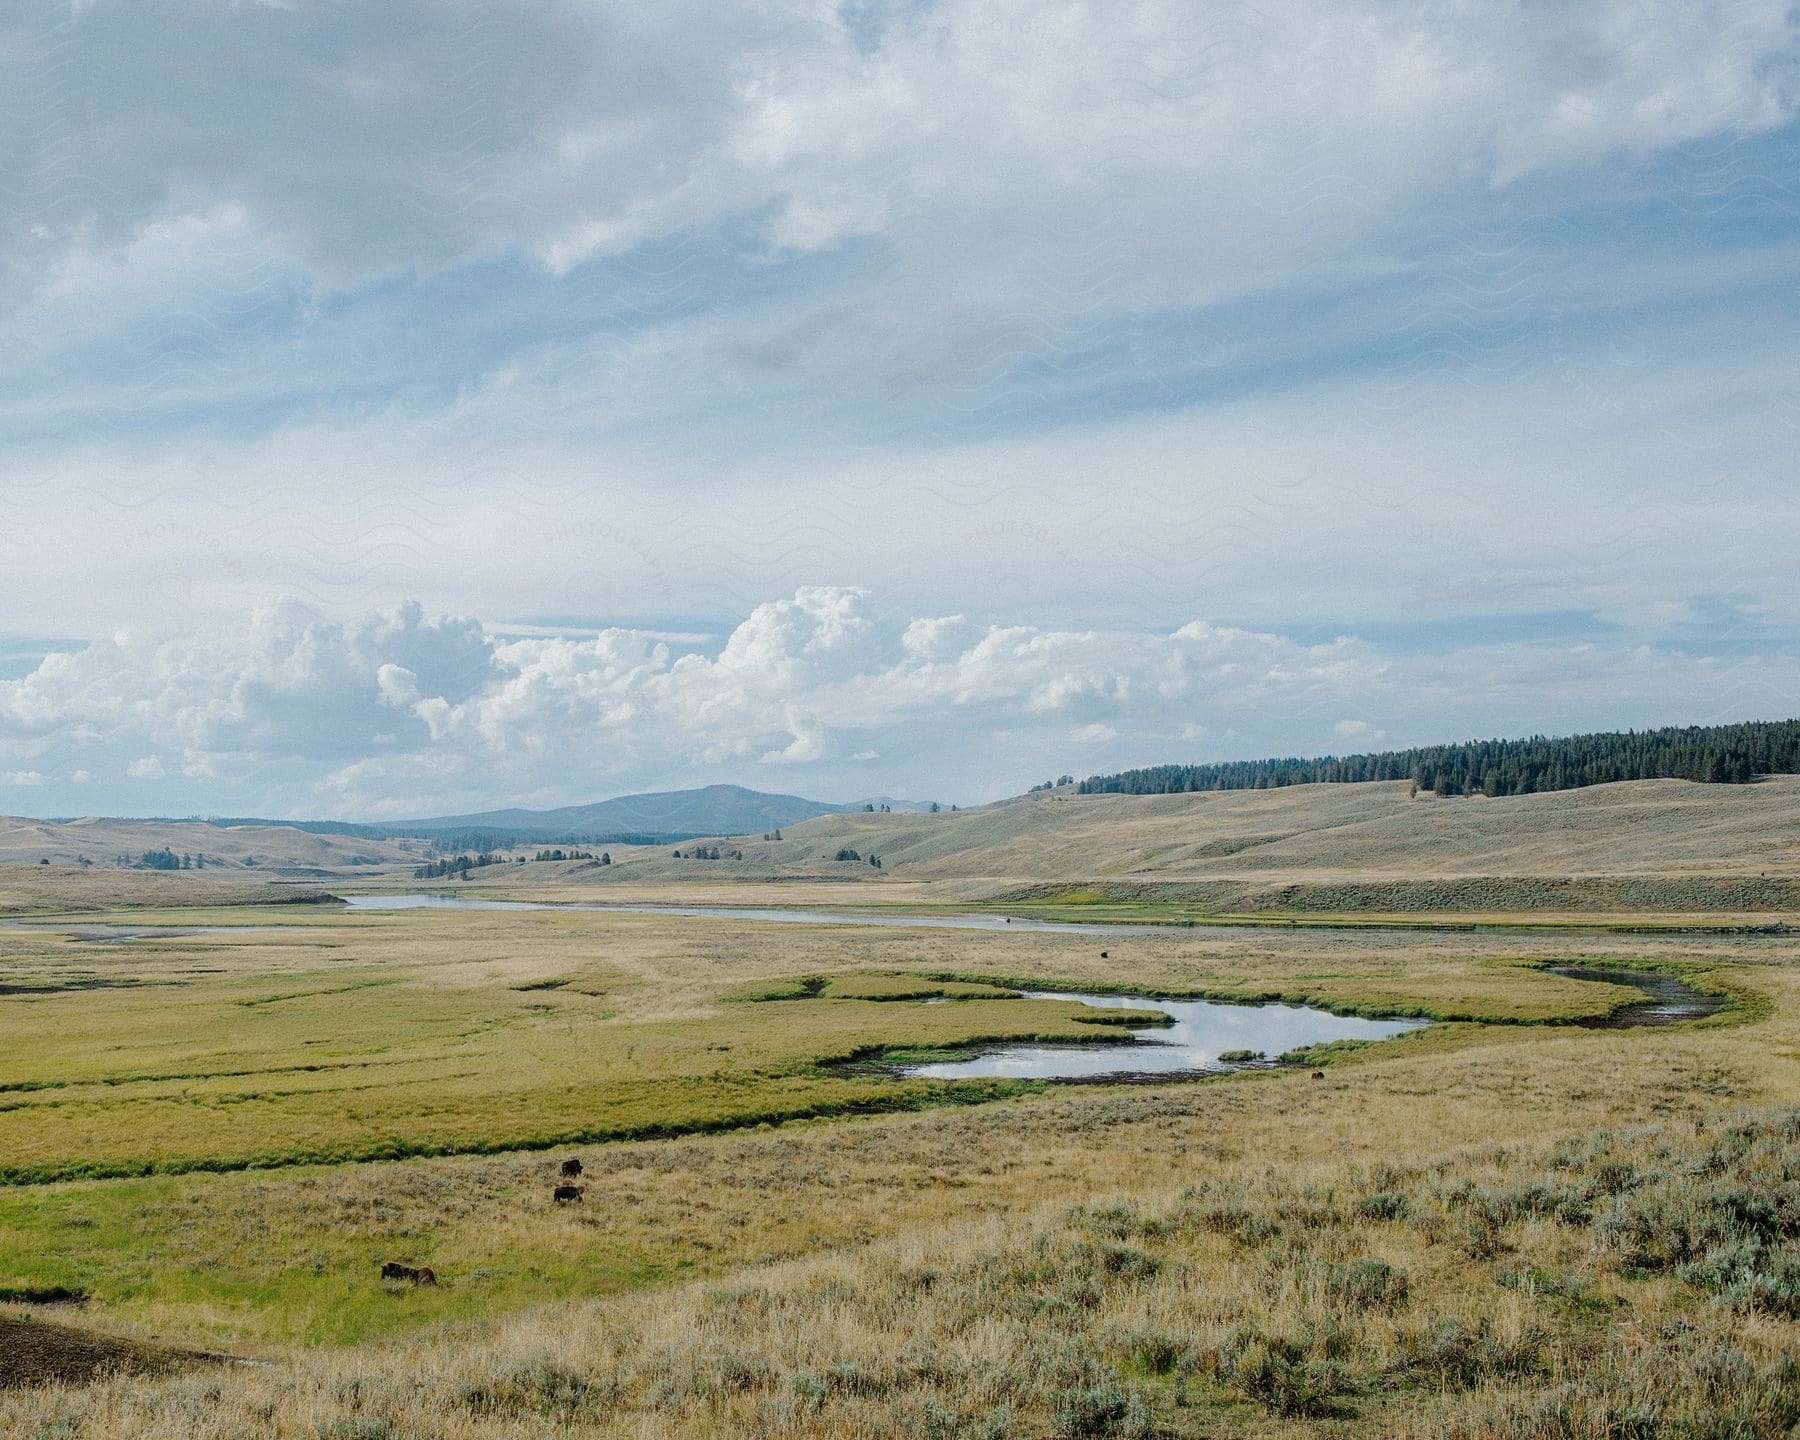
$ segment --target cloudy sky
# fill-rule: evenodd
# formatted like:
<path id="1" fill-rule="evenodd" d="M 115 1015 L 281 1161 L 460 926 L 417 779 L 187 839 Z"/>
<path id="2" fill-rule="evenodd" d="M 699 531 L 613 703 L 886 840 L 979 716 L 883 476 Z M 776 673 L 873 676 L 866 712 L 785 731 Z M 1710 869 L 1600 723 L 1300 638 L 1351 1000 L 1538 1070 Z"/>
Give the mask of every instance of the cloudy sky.
<path id="1" fill-rule="evenodd" d="M 1175 0 L 733 0 L 632 6 L 592 0 L 15 0 L 0 10 L 0 812 L 398 816 L 728 781 L 840 799 L 879 793 L 978 802 L 1053 776 L 1136 763 L 1371 748 L 1461 737 L 1800 715 L 1800 18 L 1790 0 L 1323 0 L 1257 7 Z"/>

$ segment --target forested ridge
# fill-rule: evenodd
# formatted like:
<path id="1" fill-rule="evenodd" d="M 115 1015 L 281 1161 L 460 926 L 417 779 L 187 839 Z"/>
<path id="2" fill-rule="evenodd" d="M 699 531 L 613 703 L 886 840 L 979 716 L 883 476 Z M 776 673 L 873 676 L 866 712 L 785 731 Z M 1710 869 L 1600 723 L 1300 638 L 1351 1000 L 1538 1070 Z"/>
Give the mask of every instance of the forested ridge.
<path id="1" fill-rule="evenodd" d="M 1406 781 L 1441 795 L 1481 794 L 1496 796 L 1561 790 L 1634 779 L 1676 778 L 1708 783 L 1747 784 L 1762 775 L 1800 773 L 1800 720 L 1789 720 L 1505 740 L 1497 739 L 1352 755 L 1152 766 L 1090 777 L 1079 784 L 1080 793 L 1163 794 L 1280 787 L 1300 784 Z"/>

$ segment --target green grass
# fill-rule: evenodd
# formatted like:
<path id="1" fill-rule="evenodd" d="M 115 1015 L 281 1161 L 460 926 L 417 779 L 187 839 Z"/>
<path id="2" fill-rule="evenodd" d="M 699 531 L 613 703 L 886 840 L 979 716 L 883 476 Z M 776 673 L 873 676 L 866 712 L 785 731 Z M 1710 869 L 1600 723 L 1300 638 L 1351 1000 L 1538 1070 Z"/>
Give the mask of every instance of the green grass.
<path id="1" fill-rule="evenodd" d="M 961 1098 L 954 1084 L 835 1070 L 845 1057 L 972 1044 L 1091 1039 L 1096 1025 L 1152 1024 L 1162 1017 L 1018 997 L 1029 986 L 1310 1004 L 1342 1013 L 1515 1023 L 1564 1022 L 1636 1002 L 1636 991 L 1535 974 L 1544 957 L 1492 958 L 1391 954 L 1325 955 L 1305 967 L 1197 959 L 1134 966 L 1130 980 L 1075 938 L 895 934 L 878 944 L 927 958 L 946 947 L 1051 957 L 1055 968 L 987 973 L 866 966 L 834 972 L 804 963 L 875 943 L 851 931 L 760 934 L 752 944 L 764 979 L 737 979 L 729 956 L 691 961 L 666 951 L 666 939 L 707 923 L 574 912 L 419 912 L 317 915 L 296 931 L 91 946 L 48 934 L 0 943 L 0 982 L 45 989 L 2 997 L 13 1039 L 0 1056 L 0 1184 L 545 1148 L 575 1142 L 727 1129 L 796 1118 L 914 1107 Z M 145 911 L 138 926 L 178 918 Z M 743 999 L 799 1001 L 745 1007 Z"/>
<path id="2" fill-rule="evenodd" d="M 1409 974 L 1386 977 L 1373 967 L 1359 967 L 1358 973 L 1292 975 L 1272 984 L 1265 973 L 1239 971 L 1222 975 L 1205 984 L 1168 984 L 1118 979 L 1097 984 L 1091 974 L 1031 979 L 1000 975 L 941 976 L 947 983 L 958 978 L 991 985 L 1219 1001 L 1226 1003 L 1300 1003 L 1345 1016 L 1425 1018 L 1443 1022 L 1476 1021 L 1491 1024 L 1571 1024 L 1604 1017 L 1642 1001 L 1643 993 L 1630 987 L 1545 975 L 1532 987 L 1519 986 L 1519 974 L 1539 972 L 1544 966 L 1566 962 L 1556 957 L 1503 962 L 1489 967 L 1461 966 L 1444 973 L 1417 967 Z M 1731 994 L 1728 984 L 1712 970 L 1671 964 L 1667 968 L 1698 987 Z"/>
<path id="3" fill-rule="evenodd" d="M 896 1048 L 1092 1038 L 1094 1024 L 1128 1024 L 1133 1017 L 1059 1001 L 1020 999 L 1012 988 L 879 970 L 733 986 L 696 972 L 678 1003 L 633 960 L 596 955 L 594 937 L 620 928 L 616 919 L 577 912 L 517 915 L 408 912 L 315 923 L 296 933 L 200 936 L 112 946 L 84 945 L 46 933 L 0 949 L 0 978 L 45 986 L 99 979 L 117 987 L 6 996 L 13 1041 L 0 1056 L 0 1184 L 260 1168 L 542 1148 L 963 1101 L 1006 1089 L 838 1072 L 834 1061 Z M 625 927 L 651 968 L 668 921 L 637 919 Z M 817 1004 L 742 1006 L 732 996 L 815 996 Z M 153 912 L 133 917 L 139 926 L 170 918 Z M 821 946 L 817 934 L 788 941 Z"/>
<path id="4" fill-rule="evenodd" d="M 859 973 L 839 976 L 803 976 L 766 985 L 756 985 L 732 992 L 728 998 L 751 1001 L 776 1001 L 818 999 L 843 1000 L 906 1001 L 933 999 L 1021 999 L 1017 989 L 936 977 L 901 974 Z"/>
<path id="5" fill-rule="evenodd" d="M 496 1328 L 447 1327 L 413 1346 L 378 1345 L 281 1366 L 33 1395 L 0 1393 L 0 1427 L 105 1440 L 171 1440 L 196 1428 L 300 1440 L 335 1434 L 648 1436 L 785 1433 L 806 1440 L 849 1435 L 1262 1437 L 1332 1434 L 1483 1440 L 1662 1435 L 1781 1440 L 1800 1420 L 1794 1301 L 1800 1222 L 1789 1195 L 1800 1160 L 1800 1110 L 1779 1106 L 1370 1161 L 1212 1167 L 1176 1189 L 1065 1199 L 1025 1215 L 977 1221 L 921 1242 L 860 1245 L 665 1289 L 546 1307 Z M 1145 1096 L 1080 1102 L 1168 1134 L 1170 1113 Z M 429 1293 L 366 1290 L 365 1305 L 435 1305 Z M 44 1346 L 12 1348 L 43 1362 Z"/>
<path id="6" fill-rule="evenodd" d="M 894 1000 L 919 1000 L 933 998 L 960 1000 L 1021 998 L 1016 989 L 985 984 L 936 979 L 912 975 L 857 974 L 831 978 L 821 989 L 819 998 L 832 999 Z"/>
<path id="7" fill-rule="evenodd" d="M 1069 1092 L 1010 1082 L 930 1082 L 840 1068 L 850 1056 L 937 1058 L 977 1042 L 1084 1041 L 1162 1016 L 1019 998 L 1021 987 L 1292 999 L 1365 1012 L 1413 1008 L 1512 1024 L 1447 1023 L 1334 1060 L 1330 1087 L 1264 1069 L 1189 1089 L 1147 1089 L 1145 1114 L 1246 1115 L 1252 1096 L 1339 1091 L 1339 1078 L 1385 1064 L 1409 1067 L 1401 1094 L 1430 1093 L 1471 1054 L 1517 1054 L 1550 1031 L 1516 1022 L 1565 1020 L 1639 997 L 1540 974 L 1541 952 L 1503 935 L 1449 948 L 1433 938 L 1233 932 L 1199 940 L 1182 933 L 1109 939 L 1109 959 L 1088 935 L 799 928 L 584 912 L 332 912 L 291 931 L 107 946 L 70 943 L 57 928 L 0 938 L 0 981 L 120 986 L 0 998 L 9 1041 L 0 1063 L 0 1281 L 16 1301 L 86 1293 L 91 1312 L 214 1343 L 362 1343 L 573 1297 L 618 1295 L 878 1234 L 902 1215 L 946 1216 L 964 1192 L 1004 1211 L 1074 1171 L 1062 1132 L 1018 1132 L 1030 1155 L 1004 1160 L 992 1129 L 1051 1114 Z M 904 1159 L 872 1141 L 848 1190 L 842 1169 L 858 1116 L 916 1114 L 925 1135 L 961 1133 L 955 1116 L 982 1116 L 983 1136 L 946 1157 Z M 1681 946 L 1642 959 L 1733 986 L 1761 1024 L 1778 1016 L 1765 973 Z M 590 1163 L 588 1204 L 566 1211 L 547 1201 L 558 1156 L 577 1143 Z M 388 1291 L 374 1281 L 385 1259 L 435 1266 L 445 1280 L 437 1289 Z M 739 1149 L 763 1135 L 801 1147 L 745 1172 Z M 1124 1168 L 1095 1150 L 1090 1187 L 1145 1172 L 1144 1154 Z M 1629 958 L 1616 945 L 1567 958 L 1610 965 Z M 764 1189 L 721 1207 L 746 1172 Z M 1627 1055 L 1668 1040 L 1606 1040 Z M 813 1155 L 803 1189 L 793 1179 L 797 1154 Z M 1285 1144 L 1272 1117 L 1258 1151 Z M 1080 1144 L 1113 1144 L 1108 1120 Z M 1146 1155 L 1179 1159 L 1159 1137 Z"/>
<path id="8" fill-rule="evenodd" d="M 0 1272 L 25 1301 L 66 1290 L 114 1311 L 175 1313 L 237 1333 L 331 1344 L 351 1343 L 556 1298 L 615 1293 L 675 1279 L 695 1267 L 668 1249 L 656 1254 L 581 1217 L 557 1214 L 548 1203 L 549 1166 L 541 1183 L 520 1172 L 502 1190 L 457 1186 L 451 1214 L 429 1208 L 433 1191 L 441 1202 L 450 1191 L 421 1177 L 393 1171 L 388 1179 L 320 1193 L 333 1172 L 307 1167 L 279 1183 L 236 1175 L 164 1177 L 0 1193 Z M 447 1282 L 434 1289 L 390 1291 L 375 1282 L 387 1259 L 439 1264 L 447 1271 Z M 457 1221 L 453 1206 L 483 1191 L 492 1203 L 502 1195 L 517 1217 L 491 1234 Z"/>
<path id="9" fill-rule="evenodd" d="M 844 1000 L 799 1012 L 760 1006 L 753 1026 L 736 1014 L 668 1021 L 621 1019 L 554 998 L 411 987 L 388 978 L 375 1002 L 367 983 L 244 994 L 240 983 L 211 981 L 175 988 L 179 1001 L 79 1013 L 95 996 L 68 997 L 64 1013 L 40 1017 L 55 1041 L 8 1054 L 0 1074 L 0 1183 L 286 1165 L 549 1147 L 565 1143 L 728 1128 L 798 1117 L 924 1104 L 949 1098 L 942 1083 L 840 1078 L 820 1068 L 847 1054 L 908 1044 L 1076 1038 L 1088 1027 L 1062 1002 L 971 1001 L 952 1006 L 900 1008 L 877 1000 Z"/>
<path id="10" fill-rule="evenodd" d="M 1386 930 L 1462 933 L 1494 932 L 1647 935 L 1695 933 L 1757 934 L 1767 922 L 1697 915 L 1608 919 L 1590 914 L 1562 916 L 1551 913 L 1482 914 L 1478 897 L 1468 896 L 1469 903 L 1427 907 L 1443 913 L 1407 913 L 1406 907 L 1386 904 L 1396 897 L 1381 896 L 1382 903 L 1356 907 L 1365 913 L 1344 913 L 1315 905 L 1295 903 L 1247 912 L 1223 910 L 1171 899 L 1112 899 L 1093 889 L 1054 892 L 1054 898 L 1006 898 L 931 909 L 946 913 L 1009 915 L 1051 922 L 1101 926 L 1123 924 L 1192 928 Z M 1519 900 L 1519 910 L 1529 909 L 1528 900 Z"/>

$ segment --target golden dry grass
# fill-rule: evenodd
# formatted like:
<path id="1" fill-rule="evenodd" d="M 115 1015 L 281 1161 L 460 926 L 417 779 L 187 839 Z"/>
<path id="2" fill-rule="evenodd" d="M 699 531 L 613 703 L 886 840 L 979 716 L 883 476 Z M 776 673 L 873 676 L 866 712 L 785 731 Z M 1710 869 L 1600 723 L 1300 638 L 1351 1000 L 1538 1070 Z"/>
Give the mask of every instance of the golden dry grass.
<path id="1" fill-rule="evenodd" d="M 146 852 L 169 848 L 177 854 L 203 854 L 209 870 L 223 868 L 229 874 L 248 864 L 253 868 L 320 867 L 350 871 L 360 867 L 403 863 L 424 848 L 422 841 L 396 842 L 311 832 L 280 824 L 221 826 L 185 821 L 141 820 L 94 817 L 64 821 L 0 815 L 0 864 L 52 870 L 78 868 L 82 858 L 102 873 L 116 868 L 120 855 L 135 863 Z"/>
<path id="2" fill-rule="evenodd" d="M 1351 880 L 1374 882 L 1532 877 L 1565 882 L 1593 877 L 1800 880 L 1800 777 L 1776 776 L 1746 787 L 1646 781 L 1500 799 L 1411 797 L 1407 784 L 1320 785 L 1168 796 L 1034 794 L 956 813 L 830 815 L 788 828 L 780 842 L 738 836 L 743 861 L 675 860 L 672 847 L 613 847 L 613 867 L 568 867 L 568 877 L 599 885 L 727 883 L 771 877 L 835 882 L 880 894 L 894 883 L 930 879 L 952 889 L 967 881 L 1207 881 L 1272 888 Z M 844 847 L 881 855 L 883 869 L 831 860 Z"/>
<path id="3" fill-rule="evenodd" d="M 1518 1022 L 1612 1003 L 1607 992 L 1535 973 L 1543 959 L 1657 962 L 1731 988 L 1743 1002 L 1725 1020 L 1670 1030 L 1608 1032 L 1522 1024 L 1445 1026 L 1331 1064 L 1322 1082 L 1288 1071 L 1193 1085 L 1051 1091 L 980 1105 L 584 1147 L 586 1202 L 566 1209 L 546 1199 L 560 1150 L 15 1186 L 0 1193 L 0 1279 L 91 1290 L 90 1322 L 147 1340 L 238 1347 L 271 1367 L 0 1396 L 0 1432 L 27 1435 L 509 1436 L 1508 1433 L 1543 1392 L 1593 1373 L 1687 1405 L 1682 1354 L 1706 1349 L 1757 1395 L 1795 1335 L 1791 1320 L 1714 1306 L 1704 1285 L 1619 1264 L 1579 1226 L 1531 1212 L 1504 1219 L 1494 1254 L 1469 1254 L 1456 1238 L 1471 1208 L 1443 1186 L 1492 1191 L 1549 1174 L 1556 1139 L 1660 1126 L 1658 1144 L 1705 1147 L 1722 1111 L 1800 1102 L 1800 942 L 1781 937 L 1191 931 L 1124 937 L 794 927 L 609 914 L 308 915 L 293 933 L 105 947 L 0 935 L 0 970 L 44 979 L 140 979 L 157 985 L 29 1000 L 29 1064 L 6 1057 L 10 1084 L 45 1077 L 81 1093 L 90 1154 L 191 1154 L 234 1137 L 229 1116 L 248 1107 L 288 1161 L 306 1155 L 279 1126 L 296 1116 L 337 1142 L 379 1112 L 389 1133 L 497 1136 L 560 1085 L 583 1117 L 663 1063 L 643 1105 L 821 1077 L 787 1070 L 874 1033 L 878 1043 L 1034 1002 L 974 999 L 927 1007 L 891 998 L 930 976 L 1217 993 L 1306 995 L 1351 1009 L 1405 1004 Z M 1382 1260 L 1408 1277 L 1405 1305 L 1343 1317 L 1331 1276 L 1360 1260 Z M 1190 1190 L 1276 1223 L 1292 1244 L 1247 1243 L 1192 1214 Z M 28 1103 L 1 1115 L 19 1142 L 56 1152 L 64 1119 Z M 1444 1228 L 1361 1215 L 1362 1198 L 1406 1187 Z M 323 1037 L 365 1078 L 295 1079 L 285 1068 Z M 1330 1365 L 1354 1380 L 1315 1416 L 1283 1413 L 1282 1386 L 1332 1385 Z M 437 1290 L 383 1289 L 375 1272 L 385 1257 L 433 1265 Z M 739 998 L 811 976 L 848 998 L 757 1003 Z M 1585 1174 L 1640 1140 L 1580 1141 Z M 172 1073 L 195 1059 L 248 1073 L 199 1081 Z M 1563 1407 L 1591 1419 L 1612 1402 L 1588 1394 Z M 1432 1379 L 1466 1349 L 1466 1384 Z M 1578 1278 L 1577 1302 L 1536 1277 Z M 1337 1218 L 1290 1224 L 1297 1204 Z"/>
<path id="4" fill-rule="evenodd" d="M 103 946 L 44 931 L 0 936 L 15 1041 L 0 1058 L 0 1179 L 19 1181 L 489 1151 L 907 1105 L 964 1093 L 933 1082 L 834 1072 L 827 1062 L 871 1051 L 992 1039 L 1090 1039 L 1111 1017 L 1066 1002 L 991 998 L 975 989 L 940 1007 L 889 1003 L 922 987 L 921 976 L 1317 1002 L 1335 1008 L 1516 1022 L 1600 1015 L 1632 994 L 1538 973 L 1541 958 L 1623 953 L 1593 944 L 1552 950 L 1504 937 L 1478 943 L 1403 937 L 1145 934 L 1106 942 L 1069 935 L 807 928 L 716 919 L 589 912 L 312 912 L 291 926 L 279 911 L 245 911 L 241 935 L 185 935 Z M 813 1002 L 746 1008 L 759 989 L 844 973 Z"/>
<path id="5" fill-rule="evenodd" d="M 1794 1097 L 1795 975 L 1785 964 L 1755 975 L 1775 1014 L 1748 1026 L 1661 1032 L 1486 1031 L 1478 1042 L 1427 1056 L 1374 1053 L 1319 1084 L 1301 1075 L 1248 1076 L 1225 1084 L 1033 1097 L 989 1107 L 623 1146 L 589 1154 L 592 1208 L 581 1216 L 524 1210 L 546 1162 L 509 1157 L 358 1167 L 287 1177 L 200 1177 L 191 1216 L 219 1216 L 280 1252 L 304 1228 L 307 1204 L 331 1209 L 349 1226 L 386 1207 L 400 1233 L 433 1236 L 446 1290 L 500 1300 L 489 1260 L 587 1230 L 659 1240 L 713 1278 L 428 1334 L 397 1348 L 324 1353 L 263 1372 L 0 1401 L 0 1417 L 29 1435 L 82 1415 L 86 1434 L 166 1436 L 202 1422 L 215 1433 L 439 1435 L 893 1434 L 934 1423 L 945 1433 L 1040 1434 L 1073 1391 L 1118 1392 L 1167 1434 L 1445 1433 L 1448 1408 L 1497 1405 L 1590 1367 L 1623 1364 L 1607 1336 L 1661 1353 L 1680 1332 L 1768 1369 L 1795 1338 L 1793 1323 L 1766 1313 L 1736 1314 L 1670 1277 L 1640 1278 L 1579 1228 L 1530 1211 L 1480 1231 L 1463 1185 L 1496 1195 L 1535 1179 L 1571 1180 L 1544 1160 L 1556 1138 L 1610 1126 L 1617 1140 L 1578 1146 L 1585 1176 L 1614 1151 L 1644 1164 L 1652 1127 L 1682 1145 L 1717 1111 Z M 1331 1267 L 1379 1259 L 1407 1276 L 1406 1303 L 1361 1317 L 1339 1344 L 1362 1390 L 1326 1397 L 1338 1416 L 1294 1417 L 1271 1408 L 1242 1358 L 1244 1332 L 1292 1340 L 1330 1318 Z M 402 1313 L 429 1302 L 423 1292 L 386 1295 L 368 1275 L 363 1295 Z M 1399 1218 L 1357 1207 L 1399 1190 L 1419 1212 Z M 1445 1388 L 1428 1367 L 1455 1362 L 1464 1378 Z M 152 1331 L 193 1315 L 141 1311 Z"/>

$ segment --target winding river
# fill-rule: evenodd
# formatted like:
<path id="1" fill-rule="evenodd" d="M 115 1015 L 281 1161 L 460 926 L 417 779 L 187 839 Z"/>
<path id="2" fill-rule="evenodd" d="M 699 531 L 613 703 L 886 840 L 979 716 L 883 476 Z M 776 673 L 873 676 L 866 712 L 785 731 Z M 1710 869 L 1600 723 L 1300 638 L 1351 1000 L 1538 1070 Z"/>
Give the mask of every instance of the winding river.
<path id="1" fill-rule="evenodd" d="M 1068 1080 L 1202 1073 L 1249 1062 L 1220 1062 L 1221 1054 L 1253 1052 L 1268 1059 L 1307 1046 L 1341 1040 L 1371 1041 L 1389 1038 L 1431 1023 L 1422 1019 L 1343 1016 L 1310 1006 L 1277 1003 L 1251 1004 L 1105 994 L 1025 991 L 1027 997 L 1071 1001 L 1101 1008 L 1155 1009 L 1170 1017 L 1170 1023 L 1129 1030 L 1130 1042 L 995 1046 L 970 1055 L 903 1067 L 906 1074 L 935 1078 L 1005 1077 Z M 1124 934 L 1170 934 L 1170 927 L 1123 923 L 1066 923 L 988 915 L 895 915 L 778 908 L 520 902 L 421 893 L 351 896 L 344 902 L 354 911 L 427 909 L 610 911 L 807 925 L 870 926 L 1077 934 L 1094 938 Z M 1583 1024 L 1595 1029 L 1666 1025 L 1715 1013 L 1725 1003 L 1723 997 L 1703 993 L 1666 974 L 1631 969 L 1552 964 L 1545 971 L 1570 979 L 1642 989 L 1647 1000 Z"/>
<path id="2" fill-rule="evenodd" d="M 1151 924 L 1058 922 L 980 914 L 924 915 L 750 907 L 694 906 L 655 904 L 509 901 L 420 893 L 340 896 L 350 909 L 364 911 L 427 909 L 522 911 L 539 910 L 606 912 L 747 920 L 783 924 L 924 928 L 1076 934 L 1178 934 L 1177 927 Z"/>
<path id="3" fill-rule="evenodd" d="M 1341 1040 L 1373 1041 L 1389 1038 L 1431 1023 L 1420 1019 L 1375 1019 L 1339 1015 L 1312 1007 L 1276 1003 L 1251 1004 L 1090 993 L 1024 991 L 1024 998 L 1075 1002 L 1096 1008 L 1159 1011 L 1170 1017 L 1171 1023 L 1126 1030 L 1131 1042 L 1047 1045 L 1009 1045 L 986 1049 L 969 1057 L 900 1067 L 905 1074 L 928 1078 L 1004 1078 L 1073 1080 L 1128 1076 L 1165 1076 L 1233 1068 L 1238 1064 L 1264 1062 L 1301 1047 Z M 1221 1062 L 1221 1055 L 1236 1055 L 1235 1062 Z"/>

